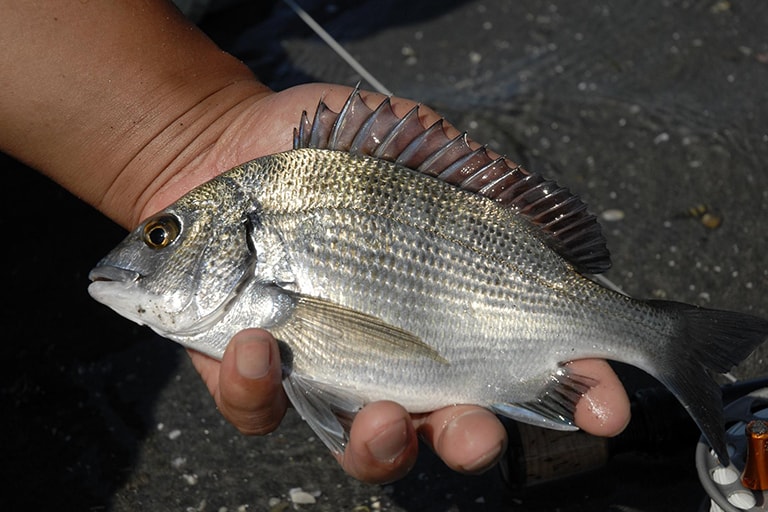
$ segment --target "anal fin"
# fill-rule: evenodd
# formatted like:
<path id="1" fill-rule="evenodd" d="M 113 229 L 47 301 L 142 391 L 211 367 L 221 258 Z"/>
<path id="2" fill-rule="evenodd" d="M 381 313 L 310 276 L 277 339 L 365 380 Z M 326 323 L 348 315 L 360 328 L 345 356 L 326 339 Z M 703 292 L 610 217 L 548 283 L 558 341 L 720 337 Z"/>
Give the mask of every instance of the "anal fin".
<path id="1" fill-rule="evenodd" d="M 498 414 L 505 416 L 517 421 L 556 430 L 577 430 L 573 417 L 577 403 L 584 394 L 598 383 L 593 378 L 574 373 L 565 367 L 561 367 L 550 376 L 550 382 L 539 396 L 533 401 L 521 403 L 498 403 L 491 406 L 492 410 Z"/>

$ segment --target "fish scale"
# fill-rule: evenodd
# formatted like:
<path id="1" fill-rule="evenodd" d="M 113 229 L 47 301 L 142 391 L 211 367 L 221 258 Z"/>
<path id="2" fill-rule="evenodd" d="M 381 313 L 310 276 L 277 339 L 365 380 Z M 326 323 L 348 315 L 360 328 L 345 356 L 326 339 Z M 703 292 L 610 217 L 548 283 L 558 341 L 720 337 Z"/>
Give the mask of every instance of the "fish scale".
<path id="1" fill-rule="evenodd" d="M 385 102 L 370 110 L 355 91 L 340 115 L 321 104 L 312 125 L 304 115 L 295 136 L 296 149 L 247 162 L 205 183 L 141 224 L 91 272 L 90 294 L 118 312 L 188 347 L 220 358 L 233 334 L 247 327 L 266 327 L 279 340 L 284 368 L 283 387 L 295 407 L 330 449 L 340 453 L 348 440 L 349 419 L 369 401 L 395 400 L 414 413 L 460 403 L 476 404 L 520 421 L 556 429 L 573 429 L 573 414 L 578 398 L 596 382 L 563 366 L 574 359 L 601 357 L 632 364 L 656 377 L 680 399 L 722 460 L 727 463 L 720 392 L 709 373 L 726 371 L 745 357 L 768 336 L 768 322 L 753 316 L 669 302 L 636 300 L 604 288 L 580 273 L 602 271 L 611 264 L 598 224 L 580 200 L 555 183 L 471 146 L 465 137 L 447 139 L 440 123 L 424 130 L 413 111 L 400 120 Z M 167 236 L 151 237 L 158 229 Z"/>

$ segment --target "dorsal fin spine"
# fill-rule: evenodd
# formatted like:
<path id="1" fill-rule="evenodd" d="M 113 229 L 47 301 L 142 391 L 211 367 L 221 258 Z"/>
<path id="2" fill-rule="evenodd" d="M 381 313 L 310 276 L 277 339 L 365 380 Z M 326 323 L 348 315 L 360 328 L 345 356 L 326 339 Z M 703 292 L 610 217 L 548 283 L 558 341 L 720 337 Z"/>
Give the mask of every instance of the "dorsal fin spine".
<path id="1" fill-rule="evenodd" d="M 328 143 L 329 147 L 339 147 L 339 137 L 342 132 L 350 110 L 354 100 L 359 97 L 359 89 L 355 88 L 354 92 L 350 96 L 345 103 L 335 120 L 330 134 Z"/>
<path id="2" fill-rule="evenodd" d="M 325 112 L 330 110 L 324 102 L 319 102 L 312 125 L 313 127 L 310 133 L 308 147 L 313 148 L 317 148 L 328 147 L 328 132 L 320 128 L 326 125 L 321 121 Z"/>
<path id="3" fill-rule="evenodd" d="M 487 158 L 487 150 L 485 145 L 481 147 L 476 149 L 470 153 L 460 158 L 455 161 L 438 175 L 438 179 L 451 183 L 455 185 L 460 184 L 464 184 L 467 180 L 463 177 L 467 174 L 472 175 L 480 169 L 473 167 L 469 167 L 468 164 L 479 156 L 484 154 Z M 466 172 L 468 166 L 472 174 Z M 455 175 L 458 175 L 458 180 Z"/>
<path id="4" fill-rule="evenodd" d="M 486 183 L 494 179 L 492 170 L 499 169 L 501 165 L 501 173 L 505 172 L 504 168 L 507 167 L 504 162 L 504 157 L 499 157 L 494 160 L 477 169 L 474 173 L 465 178 L 459 185 L 460 188 L 465 188 L 477 192 L 482 189 L 486 181 Z"/>
<path id="5" fill-rule="evenodd" d="M 383 140 L 377 153 L 382 158 L 397 163 L 397 161 L 402 155 L 403 146 L 407 146 L 416 135 L 410 137 L 407 127 L 415 121 L 422 131 L 423 128 L 418 120 L 419 110 L 418 105 L 411 109 L 408 113 L 395 124 Z"/>
<path id="6" fill-rule="evenodd" d="M 508 171 L 504 172 L 495 179 L 489 182 L 477 191 L 482 195 L 492 196 L 499 201 L 498 195 L 494 195 L 494 190 L 499 187 L 504 188 L 502 184 L 506 181 L 509 181 L 513 175 L 520 173 L 522 168 L 519 166 L 509 169 Z"/>
<path id="7" fill-rule="evenodd" d="M 372 113 L 355 138 L 354 141 L 359 148 L 360 154 L 369 154 L 376 157 L 376 152 L 380 146 L 380 142 L 376 138 L 382 135 L 375 132 L 377 125 L 381 123 L 385 117 L 396 118 L 392 110 L 389 98 L 385 98 Z M 362 128 L 366 128 L 365 132 Z"/>
<path id="8" fill-rule="evenodd" d="M 559 236 L 559 230 L 555 227 L 559 223 L 565 223 L 572 217 L 576 215 L 587 207 L 582 203 L 572 206 L 570 205 L 574 202 L 569 198 L 559 205 L 561 210 L 556 217 L 546 224 L 547 229 Z"/>
<path id="9" fill-rule="evenodd" d="M 364 154 L 363 151 L 364 144 L 368 138 L 374 123 L 375 123 L 377 113 L 384 105 L 383 101 L 367 118 L 365 122 L 361 125 L 360 129 L 353 139 L 349 149 L 353 154 L 357 154 L 359 155 Z"/>
<path id="10" fill-rule="evenodd" d="M 425 129 L 421 133 L 408 143 L 396 160 L 395 163 L 411 168 L 417 169 L 422 163 L 424 159 L 418 159 L 419 151 L 425 144 L 427 140 L 437 132 L 443 130 L 443 120 L 440 119 Z"/>
<path id="11" fill-rule="evenodd" d="M 418 168 L 419 171 L 434 176 L 440 175 L 441 171 L 435 171 L 435 166 L 440 167 L 437 164 L 440 160 L 452 152 L 456 150 L 456 146 L 463 144 L 470 150 L 469 146 L 466 142 L 466 132 L 465 132 L 458 135 L 445 144 L 439 149 L 427 157 Z M 441 128 L 444 128 L 441 123 Z"/>

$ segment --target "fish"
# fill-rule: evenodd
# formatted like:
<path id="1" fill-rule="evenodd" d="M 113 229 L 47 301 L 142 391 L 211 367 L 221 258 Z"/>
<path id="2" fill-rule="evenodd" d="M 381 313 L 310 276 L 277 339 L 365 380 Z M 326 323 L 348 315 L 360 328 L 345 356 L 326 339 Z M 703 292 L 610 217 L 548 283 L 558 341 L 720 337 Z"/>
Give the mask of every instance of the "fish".
<path id="1" fill-rule="evenodd" d="M 337 113 L 321 99 L 312 120 L 304 111 L 294 131 L 293 149 L 247 161 L 192 190 L 171 205 L 143 221 L 90 271 L 89 295 L 125 317 L 191 349 L 220 359 L 232 335 L 247 327 L 268 329 L 279 342 L 283 366 L 283 387 L 292 404 L 331 451 L 341 453 L 348 442 L 350 420 L 368 402 L 391 399 L 417 414 L 456 404 L 475 404 L 515 420 L 553 429 L 576 430 L 572 416 L 579 398 L 598 382 L 567 367 L 566 362 L 586 358 L 602 358 L 637 366 L 663 383 L 685 407 L 723 464 L 728 465 L 721 394 L 712 374 L 728 372 L 768 337 L 768 322 L 760 317 L 668 301 L 635 299 L 602 286 L 592 278 L 610 268 L 610 252 L 597 220 L 581 199 L 563 187 L 469 140 L 466 132 L 450 138 L 442 120 L 424 128 L 417 106 L 400 118 L 386 99 L 371 109 L 357 88 Z"/>

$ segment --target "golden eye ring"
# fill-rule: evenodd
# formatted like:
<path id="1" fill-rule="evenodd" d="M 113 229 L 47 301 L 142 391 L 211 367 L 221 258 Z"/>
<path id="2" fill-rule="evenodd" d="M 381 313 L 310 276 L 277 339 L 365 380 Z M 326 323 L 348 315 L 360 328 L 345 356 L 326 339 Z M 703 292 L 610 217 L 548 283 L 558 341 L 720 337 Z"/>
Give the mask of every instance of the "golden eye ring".
<path id="1" fill-rule="evenodd" d="M 173 243 L 178 237 L 181 231 L 181 226 L 177 217 L 169 214 L 161 214 L 146 221 L 144 225 L 143 234 L 143 240 L 146 245 L 152 249 L 161 249 Z"/>

